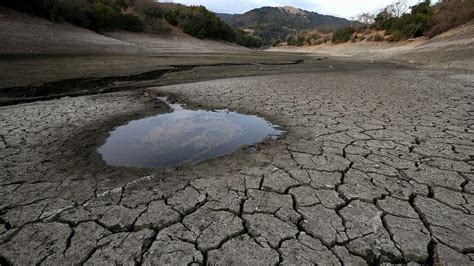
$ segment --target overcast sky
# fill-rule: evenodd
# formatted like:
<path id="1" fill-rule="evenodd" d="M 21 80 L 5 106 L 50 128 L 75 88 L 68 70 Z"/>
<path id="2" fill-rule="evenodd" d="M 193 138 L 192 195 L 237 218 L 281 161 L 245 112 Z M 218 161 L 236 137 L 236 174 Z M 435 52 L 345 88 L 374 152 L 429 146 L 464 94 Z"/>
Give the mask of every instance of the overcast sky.
<path id="1" fill-rule="evenodd" d="M 348 18 L 367 11 L 376 11 L 396 1 L 397 0 L 163 0 L 163 2 L 176 2 L 191 5 L 203 5 L 212 11 L 216 12 L 225 13 L 240 14 L 255 8 L 266 6 L 292 6 L 311 11 L 317 12 L 323 14 L 333 15 Z M 408 0 L 409 4 L 412 5 L 418 2 L 418 0 Z"/>

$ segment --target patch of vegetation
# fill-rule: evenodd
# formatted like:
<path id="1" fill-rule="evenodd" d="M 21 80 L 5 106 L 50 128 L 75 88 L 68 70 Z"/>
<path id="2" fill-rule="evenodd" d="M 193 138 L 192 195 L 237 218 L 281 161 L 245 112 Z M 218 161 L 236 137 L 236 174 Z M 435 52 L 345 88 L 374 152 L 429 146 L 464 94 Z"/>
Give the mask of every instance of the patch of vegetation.
<path id="1" fill-rule="evenodd" d="M 447 1 L 443 1 L 432 6 L 430 0 L 425 0 L 410 8 L 410 12 L 395 12 L 388 7 L 383 10 L 376 15 L 374 21 L 374 27 L 381 30 L 386 30 L 385 35 L 391 35 L 390 40 L 395 41 L 422 36 L 433 37 L 454 27 L 459 26 L 468 22 L 474 18 L 474 1 L 453 0 Z"/>
<path id="2" fill-rule="evenodd" d="M 144 28 L 144 24 L 142 20 L 138 17 L 134 15 L 130 14 L 121 14 L 117 16 L 114 16 L 114 20 L 111 25 L 114 25 L 119 28 L 127 31 L 136 32 L 142 32 Z"/>
<path id="3" fill-rule="evenodd" d="M 389 23 L 390 28 L 386 29 L 388 33 L 396 32 L 401 35 L 402 39 L 412 38 L 416 37 L 423 36 L 423 33 L 430 29 L 429 22 L 433 15 L 432 10 L 430 6 L 430 0 L 427 0 L 416 5 L 411 8 L 411 13 L 402 15 L 402 16 L 391 20 Z"/>
<path id="4" fill-rule="evenodd" d="M 352 36 L 355 31 L 352 27 L 344 27 L 334 32 L 332 38 L 332 42 L 337 44 L 338 43 L 344 43 L 350 41 L 352 38 Z"/>
<path id="5" fill-rule="evenodd" d="M 146 23 L 150 25 L 154 24 L 157 20 L 163 19 L 164 14 L 162 8 L 159 7 L 155 2 L 148 0 L 135 0 L 133 3 L 133 7 L 136 13 L 140 14 L 143 19 Z"/>
<path id="6" fill-rule="evenodd" d="M 381 34 L 375 33 L 377 34 L 369 35 L 365 38 L 365 40 L 370 41 L 377 42 L 384 41 L 385 39 Z"/>
<path id="7" fill-rule="evenodd" d="M 238 29 L 235 29 L 228 25 L 220 19 L 213 13 L 209 11 L 203 6 L 187 6 L 179 4 L 174 4 L 172 5 L 162 5 L 164 17 L 169 23 L 182 29 L 186 33 L 198 38 L 203 38 L 219 40 L 223 40 L 236 43 L 243 46 L 251 48 L 262 47 L 262 41 Z"/>
<path id="8" fill-rule="evenodd" d="M 262 46 L 263 44 L 261 40 L 250 35 L 249 34 L 237 29 L 236 32 L 235 43 L 240 44 L 238 45 L 244 46 L 250 48 L 258 48 Z"/>
<path id="9" fill-rule="evenodd" d="M 405 38 L 406 38 L 404 34 L 399 30 L 394 30 L 396 31 L 391 32 L 389 39 L 391 41 L 400 41 L 404 39 Z"/>
<path id="10" fill-rule="evenodd" d="M 297 36 L 291 36 L 287 38 L 287 45 L 294 46 L 304 46 L 306 43 L 306 37 L 303 35 L 299 35 Z"/>
<path id="11" fill-rule="evenodd" d="M 186 33 L 199 38 L 217 39 L 224 40 L 231 42 L 235 41 L 236 35 L 233 29 L 204 7 L 202 6 L 186 6 L 179 4 L 175 5 L 168 5 L 164 12 L 165 19 L 172 25 L 181 28 Z"/>
<path id="12" fill-rule="evenodd" d="M 290 46 L 302 46 L 307 45 L 312 46 L 322 44 L 327 42 L 330 41 L 330 34 L 323 34 L 318 31 L 316 32 L 305 32 L 295 35 L 290 35 L 286 40 L 286 44 Z"/>
<path id="13" fill-rule="evenodd" d="M 116 29 L 121 29 L 131 31 L 143 31 L 144 23 L 141 17 L 133 14 L 124 14 L 122 11 L 135 3 L 131 0 L 6 0 L 6 5 L 29 13 L 49 19 L 54 22 L 67 22 L 85 28 L 93 30 Z"/>
<path id="14" fill-rule="evenodd" d="M 297 37 L 292 37 L 288 38 L 287 43 L 290 45 L 298 46 L 302 46 L 304 45 L 306 40 L 305 36 L 295 36 Z"/>

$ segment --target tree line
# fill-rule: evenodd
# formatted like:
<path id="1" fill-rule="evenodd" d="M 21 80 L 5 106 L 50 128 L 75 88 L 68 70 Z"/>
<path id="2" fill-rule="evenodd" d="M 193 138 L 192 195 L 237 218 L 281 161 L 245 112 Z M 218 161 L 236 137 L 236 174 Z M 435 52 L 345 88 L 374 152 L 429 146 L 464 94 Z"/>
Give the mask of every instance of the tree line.
<path id="1" fill-rule="evenodd" d="M 233 28 L 225 23 L 214 14 L 202 6 L 187 6 L 179 4 L 166 4 L 162 5 L 165 19 L 172 25 L 181 28 L 186 33 L 199 38 L 223 40 L 236 43 L 243 46 L 250 47 L 258 47 L 262 46 L 261 40 L 251 36 L 239 29 Z"/>

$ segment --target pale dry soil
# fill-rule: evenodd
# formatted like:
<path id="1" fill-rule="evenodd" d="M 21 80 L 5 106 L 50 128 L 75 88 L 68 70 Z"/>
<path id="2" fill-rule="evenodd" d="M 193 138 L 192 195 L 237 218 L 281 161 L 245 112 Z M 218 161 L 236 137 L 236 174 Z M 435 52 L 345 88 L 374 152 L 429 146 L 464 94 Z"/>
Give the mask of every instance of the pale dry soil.
<path id="1" fill-rule="evenodd" d="M 396 42 L 390 42 L 386 41 L 382 42 L 365 41 L 353 43 L 349 42 L 335 45 L 330 43 L 320 45 L 300 47 L 288 46 L 283 46 L 270 48 L 269 51 L 278 52 L 311 53 L 321 55 L 352 57 L 356 57 L 367 60 L 387 60 L 422 65 L 426 68 L 461 69 L 474 70 L 474 21 L 454 28 L 431 39 L 425 37 L 421 37 L 411 40 Z"/>
<path id="2" fill-rule="evenodd" d="M 324 70 L 307 63 L 267 72 L 257 75 L 213 80 L 136 90 L 42 101 L 0 107 L 0 263 L 20 265 L 123 264 L 168 265 L 285 264 L 360 265 L 390 263 L 473 265 L 474 260 L 474 93 L 471 73 L 403 67 L 388 64 L 322 63 Z M 95 151 L 107 136 L 107 132 L 129 120 L 165 111 L 167 107 L 155 99 L 154 95 L 170 95 L 193 108 L 222 108 L 260 116 L 287 129 L 284 139 L 259 144 L 255 154 L 244 151 L 191 166 L 161 170 L 112 167 L 105 165 Z M 170 73 L 169 78 L 197 72 Z M 226 67 L 216 67 L 209 70 L 213 72 Z"/>

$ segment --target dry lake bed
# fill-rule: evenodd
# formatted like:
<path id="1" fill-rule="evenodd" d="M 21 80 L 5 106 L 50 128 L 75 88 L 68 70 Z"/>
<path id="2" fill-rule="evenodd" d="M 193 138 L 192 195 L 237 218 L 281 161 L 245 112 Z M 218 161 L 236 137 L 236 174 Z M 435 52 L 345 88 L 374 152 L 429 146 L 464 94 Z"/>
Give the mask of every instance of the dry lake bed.
<path id="1" fill-rule="evenodd" d="M 18 265 L 125 264 L 166 265 L 276 264 L 367 265 L 393 263 L 474 265 L 474 92 L 472 71 L 445 69 L 348 58 L 324 58 L 313 55 L 261 54 L 250 55 L 202 55 L 189 60 L 183 57 L 168 58 L 86 57 L 67 57 L 3 58 L 0 119 L 0 263 Z M 173 113 L 162 97 L 196 112 L 222 114 L 199 120 L 196 126 L 185 122 L 175 123 L 172 116 L 166 122 L 170 131 L 159 129 L 133 139 L 145 148 L 156 140 L 201 149 L 196 153 L 209 155 L 206 160 L 183 159 L 167 168 L 115 166 L 108 163 L 99 151 L 114 131 L 134 121 Z M 238 114 L 265 121 L 285 132 L 277 137 L 268 132 L 233 152 L 214 154 L 209 151 L 223 143 L 217 142 L 245 135 L 250 129 L 220 118 L 225 114 Z M 138 66 L 127 77 L 117 61 Z M 132 148 L 123 145 L 119 151 L 134 160 L 138 156 Z M 73 72 L 70 61 L 87 76 Z M 165 156 L 172 153 L 159 151 L 149 156 Z M 207 127 L 214 121 L 220 121 L 216 129 Z M 190 136 L 178 134 L 188 129 Z"/>

